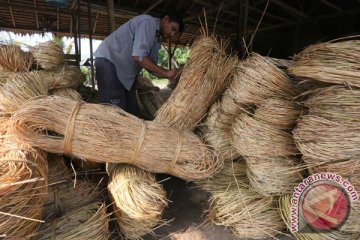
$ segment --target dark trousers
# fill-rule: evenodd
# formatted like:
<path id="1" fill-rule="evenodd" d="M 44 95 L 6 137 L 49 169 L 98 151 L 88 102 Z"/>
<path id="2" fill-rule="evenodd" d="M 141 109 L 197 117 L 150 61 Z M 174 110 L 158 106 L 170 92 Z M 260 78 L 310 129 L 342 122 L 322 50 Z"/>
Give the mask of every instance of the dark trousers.
<path id="1" fill-rule="evenodd" d="M 139 110 L 137 98 L 136 94 L 135 83 L 132 87 L 128 92 L 118 79 L 115 67 L 112 62 L 104 58 L 96 58 L 95 62 L 96 72 L 96 76 L 101 103 L 105 103 L 115 105 L 121 108 L 132 115 L 139 116 Z"/>

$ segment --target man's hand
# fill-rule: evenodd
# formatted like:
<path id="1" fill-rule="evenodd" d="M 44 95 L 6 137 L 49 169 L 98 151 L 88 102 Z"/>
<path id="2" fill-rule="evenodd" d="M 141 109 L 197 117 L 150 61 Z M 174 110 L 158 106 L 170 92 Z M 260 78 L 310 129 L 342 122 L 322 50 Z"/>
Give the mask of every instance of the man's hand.
<path id="1" fill-rule="evenodd" d="M 169 79 L 176 79 L 174 78 L 178 75 L 179 71 L 178 69 L 169 69 L 171 70 L 167 70 L 166 75 L 168 76 L 165 76 Z"/>

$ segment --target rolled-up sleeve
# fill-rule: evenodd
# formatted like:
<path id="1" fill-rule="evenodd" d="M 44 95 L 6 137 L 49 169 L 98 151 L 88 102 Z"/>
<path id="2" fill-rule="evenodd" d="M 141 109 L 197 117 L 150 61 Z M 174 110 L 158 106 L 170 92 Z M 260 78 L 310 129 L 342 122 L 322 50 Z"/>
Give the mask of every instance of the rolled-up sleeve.
<path id="1" fill-rule="evenodd" d="M 137 56 L 142 60 L 144 56 L 148 56 L 153 46 L 154 40 L 156 36 L 156 26 L 152 21 L 146 20 L 142 20 L 144 21 L 139 22 L 135 32 L 133 48 L 132 52 L 132 56 Z"/>

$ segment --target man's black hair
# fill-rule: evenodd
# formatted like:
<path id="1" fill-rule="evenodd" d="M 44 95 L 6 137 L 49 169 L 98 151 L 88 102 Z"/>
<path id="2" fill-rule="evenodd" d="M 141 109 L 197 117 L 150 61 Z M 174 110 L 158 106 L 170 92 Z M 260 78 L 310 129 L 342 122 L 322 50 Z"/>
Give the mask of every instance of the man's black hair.
<path id="1" fill-rule="evenodd" d="M 184 31 L 184 24 L 182 15 L 178 12 L 176 11 L 172 11 L 170 12 L 165 12 L 161 17 L 161 19 L 165 17 L 165 16 L 169 16 L 169 18 L 171 22 L 175 22 L 178 23 L 179 27 L 179 31 L 182 32 Z"/>

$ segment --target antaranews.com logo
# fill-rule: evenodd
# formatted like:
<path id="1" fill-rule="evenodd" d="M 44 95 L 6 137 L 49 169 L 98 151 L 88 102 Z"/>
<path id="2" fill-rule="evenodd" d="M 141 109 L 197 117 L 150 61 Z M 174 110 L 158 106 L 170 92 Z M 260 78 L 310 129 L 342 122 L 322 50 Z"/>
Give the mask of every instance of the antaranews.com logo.
<path id="1" fill-rule="evenodd" d="M 351 210 L 351 202 L 359 200 L 359 195 L 348 179 L 344 179 L 339 175 L 334 173 L 324 172 L 314 174 L 303 180 L 294 190 L 291 201 L 291 232 L 322 231 L 329 231 L 338 229 L 346 222 Z"/>

